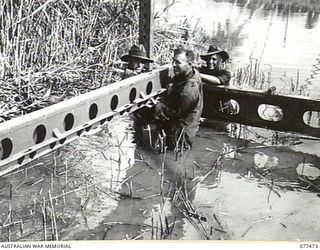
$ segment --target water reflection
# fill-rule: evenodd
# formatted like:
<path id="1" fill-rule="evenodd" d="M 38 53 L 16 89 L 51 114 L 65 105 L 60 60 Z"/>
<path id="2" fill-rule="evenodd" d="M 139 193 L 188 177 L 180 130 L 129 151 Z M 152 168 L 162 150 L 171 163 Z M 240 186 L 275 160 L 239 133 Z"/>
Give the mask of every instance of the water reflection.
<path id="1" fill-rule="evenodd" d="M 234 159 L 236 155 L 236 146 L 232 144 L 224 143 L 223 150 L 224 157 L 227 159 Z"/>
<path id="2" fill-rule="evenodd" d="M 319 12 L 315 11 L 316 12 L 312 11 L 308 11 L 306 23 L 305 25 L 306 29 L 313 29 L 317 23 L 318 22 Z"/>
<path id="3" fill-rule="evenodd" d="M 257 168 L 261 168 L 270 169 L 278 167 L 279 161 L 278 157 L 273 156 L 269 156 L 266 154 L 262 152 L 258 152 L 254 154 L 254 163 Z"/>
<path id="4" fill-rule="evenodd" d="M 213 228 L 222 229 L 227 232 L 222 235 L 222 239 L 241 240 L 290 240 L 315 239 L 319 240 L 319 230 L 315 221 L 314 215 L 319 219 L 318 213 L 310 213 L 310 209 L 313 210 L 320 205 L 320 199 L 313 194 L 288 192 L 279 191 L 274 187 L 259 184 L 256 179 L 238 178 L 236 174 L 226 172 L 222 174 L 222 181 L 218 188 L 210 190 L 204 185 L 199 185 L 193 202 L 197 204 L 203 215 L 207 216 L 212 220 Z M 296 227 L 297 223 L 302 224 L 307 223 L 309 226 L 301 227 Z M 215 221 L 211 214 L 215 214 L 221 226 Z M 275 192 L 280 192 L 280 198 Z"/>
<path id="5" fill-rule="evenodd" d="M 314 111 L 306 111 L 303 116 L 303 120 L 305 124 L 311 127 L 316 128 L 320 128 L 320 112 Z"/>
<path id="6" fill-rule="evenodd" d="M 298 175 L 306 177 L 308 179 L 313 180 L 317 179 L 320 175 L 320 169 L 317 168 L 313 165 L 315 164 L 307 163 L 301 163 L 297 166 L 296 170 L 298 174 Z"/>
<path id="7" fill-rule="evenodd" d="M 264 120 L 271 121 L 276 121 L 274 122 L 281 121 L 283 118 L 283 111 L 280 107 L 272 105 L 264 104 L 260 104 L 258 108 L 258 113 L 260 117 Z"/>
<path id="8" fill-rule="evenodd" d="M 213 36 L 212 41 L 204 37 L 204 42 L 214 42 L 230 52 L 232 66 L 236 68 L 240 65 L 247 64 L 250 58 L 258 59 L 262 65 L 272 65 L 272 70 L 270 73 L 270 78 L 280 90 L 290 87 L 290 82 L 297 82 L 300 88 L 310 88 L 312 96 L 317 97 L 320 93 L 320 75 L 316 69 L 312 64 L 319 57 L 320 45 L 317 41 L 320 32 L 319 15 L 320 3 L 302 3 L 295 1 L 289 3 L 281 1 L 267 1 L 254 0 L 244 1 L 224 0 L 220 1 L 204 0 L 196 1 L 178 2 L 165 12 L 166 21 L 158 24 L 164 26 L 169 23 L 179 26 L 179 23 L 188 22 L 191 28 L 198 30 L 202 28 L 208 36 Z M 156 8 L 159 10 L 164 8 L 166 1 L 157 1 Z M 282 79 L 283 74 L 287 75 L 287 79 Z"/>

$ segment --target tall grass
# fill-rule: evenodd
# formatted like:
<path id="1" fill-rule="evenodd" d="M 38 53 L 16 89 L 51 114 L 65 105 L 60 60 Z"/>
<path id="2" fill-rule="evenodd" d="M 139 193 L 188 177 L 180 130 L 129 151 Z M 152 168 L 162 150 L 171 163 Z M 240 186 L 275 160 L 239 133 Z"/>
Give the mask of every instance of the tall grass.
<path id="1" fill-rule="evenodd" d="M 105 85 L 120 79 L 118 69 L 121 65 L 119 59 L 121 55 L 125 54 L 131 45 L 138 42 L 139 10 L 138 1 L 122 0 L 112 0 L 108 1 L 100 0 L 77 0 L 73 1 L 57 0 L 41 0 L 37 1 L 27 0 L 0 0 L 0 24 L 1 28 L 0 41 L 0 122 L 32 111 Z M 205 51 L 209 44 L 219 41 L 223 44 L 227 36 L 223 31 L 223 27 L 216 32 L 213 37 L 206 35 L 206 31 L 198 25 L 194 26 L 186 19 L 180 23 L 173 25 L 166 23 L 160 26 L 155 25 L 154 40 L 154 60 L 160 64 L 170 62 L 172 57 L 172 50 L 180 45 L 189 46 L 201 52 Z M 176 4 L 174 0 L 170 6 Z"/>
<path id="2" fill-rule="evenodd" d="M 119 57 L 127 51 L 128 47 L 137 41 L 138 27 L 138 6 L 137 1 L 123 0 L 76 0 L 72 1 L 58 0 L 0 0 L 0 93 L 2 120 L 39 108 L 44 105 L 43 101 L 52 102 L 82 93 L 109 83 L 117 79 L 117 73 L 113 69 Z"/>

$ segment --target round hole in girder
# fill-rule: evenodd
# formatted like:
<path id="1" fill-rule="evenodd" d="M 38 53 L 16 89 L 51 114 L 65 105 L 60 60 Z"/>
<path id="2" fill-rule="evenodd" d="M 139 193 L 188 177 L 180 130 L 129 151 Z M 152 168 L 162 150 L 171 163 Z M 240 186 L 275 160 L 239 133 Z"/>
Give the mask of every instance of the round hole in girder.
<path id="1" fill-rule="evenodd" d="M 258 114 L 262 120 L 271 121 L 277 122 L 283 120 L 283 110 L 278 106 L 266 104 L 260 104 L 258 108 Z"/>
<path id="2" fill-rule="evenodd" d="M 18 163 L 20 166 L 23 162 L 25 158 L 25 156 L 23 156 L 18 159 Z"/>
<path id="3" fill-rule="evenodd" d="M 137 95 L 137 91 L 136 88 L 132 88 L 129 95 L 129 100 L 131 103 L 135 100 Z"/>
<path id="4" fill-rule="evenodd" d="M 37 152 L 35 150 L 33 153 L 32 151 L 29 155 L 29 156 L 32 160 L 35 156 Z"/>
<path id="5" fill-rule="evenodd" d="M 111 121 L 113 118 L 113 116 L 110 116 L 106 119 L 109 121 Z"/>
<path id="6" fill-rule="evenodd" d="M 77 133 L 77 136 L 81 136 L 81 135 L 83 132 L 82 128 L 81 130 L 77 131 L 76 135 Z"/>
<path id="7" fill-rule="evenodd" d="M 97 104 L 93 103 L 93 105 L 92 103 L 89 109 L 89 119 L 91 120 L 97 117 L 98 112 L 98 108 Z"/>
<path id="8" fill-rule="evenodd" d="M 50 149 L 52 149 L 56 146 L 56 142 L 54 142 L 50 144 Z"/>
<path id="9" fill-rule="evenodd" d="M 320 128 L 320 111 L 306 111 L 303 116 L 303 122 L 308 126 L 312 128 Z"/>
<path id="10" fill-rule="evenodd" d="M 44 140 L 46 136 L 46 130 L 45 126 L 41 124 L 42 125 L 38 125 L 34 131 L 33 135 L 33 139 L 36 144 L 38 144 L 44 141 Z"/>
<path id="11" fill-rule="evenodd" d="M 63 124 L 65 131 L 67 131 L 71 130 L 74 124 L 74 115 L 70 113 L 69 113 L 65 116 L 64 120 L 64 124 Z"/>
<path id="12" fill-rule="evenodd" d="M 148 82 L 146 89 L 146 91 L 147 95 L 151 94 L 153 88 L 153 84 L 150 80 L 150 82 Z"/>
<path id="13" fill-rule="evenodd" d="M 240 106 L 238 102 L 236 100 L 232 99 L 225 101 L 219 100 L 220 106 L 218 108 L 219 112 L 226 114 L 232 115 L 236 115 L 239 114 L 240 110 Z"/>
<path id="14" fill-rule="evenodd" d="M 0 150 L 0 159 L 3 160 L 7 158 L 11 155 L 13 147 L 13 144 L 11 140 L 12 139 L 6 138 L 2 140 L 1 139 Z"/>
<path id="15" fill-rule="evenodd" d="M 110 107 L 113 112 L 116 108 L 117 108 L 119 100 L 118 101 L 118 96 L 116 95 L 114 95 L 111 100 Z"/>

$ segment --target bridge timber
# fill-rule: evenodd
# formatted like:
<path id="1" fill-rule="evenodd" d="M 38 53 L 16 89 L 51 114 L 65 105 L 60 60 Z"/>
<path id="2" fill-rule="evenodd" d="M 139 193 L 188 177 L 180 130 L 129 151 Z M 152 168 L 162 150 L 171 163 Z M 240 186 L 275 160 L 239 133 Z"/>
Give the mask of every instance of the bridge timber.
<path id="1" fill-rule="evenodd" d="M 105 125 L 116 116 L 132 112 L 140 108 L 144 105 L 153 105 L 154 98 L 167 90 L 161 87 L 161 79 L 163 74 L 167 74 L 169 68 L 165 67 L 150 73 L 138 75 L 79 96 L 17 118 L 4 122 L 0 124 L 0 176 L 3 175 L 24 165 L 31 161 L 59 148 L 80 136 L 83 132 L 93 130 L 101 126 Z"/>

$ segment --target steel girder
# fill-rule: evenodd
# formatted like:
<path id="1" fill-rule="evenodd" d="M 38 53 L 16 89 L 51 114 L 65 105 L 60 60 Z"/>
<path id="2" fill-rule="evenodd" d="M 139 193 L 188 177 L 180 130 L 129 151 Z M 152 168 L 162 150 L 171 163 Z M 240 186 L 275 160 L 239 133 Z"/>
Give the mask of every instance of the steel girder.
<path id="1" fill-rule="evenodd" d="M 168 75 L 168 66 L 164 66 L 150 73 L 141 74 L 93 91 L 31 113 L 2 123 L 0 125 L 0 176 L 18 168 L 23 165 L 60 147 L 80 136 L 84 131 L 88 131 L 107 124 L 114 116 L 132 112 L 140 108 L 144 105 L 153 105 L 152 98 L 155 98 L 166 90 L 161 85 L 165 80 Z"/>
<path id="2" fill-rule="evenodd" d="M 307 97 L 299 96 L 287 96 L 279 94 L 270 95 L 258 90 L 243 90 L 217 86 L 212 86 L 208 85 L 204 85 L 204 108 L 202 116 L 206 118 L 210 119 L 234 122 L 247 125 L 289 132 L 298 132 L 316 137 L 320 137 L 320 100 L 315 100 Z M 232 99 L 237 102 L 238 107 L 238 112 L 234 114 L 227 112 L 221 107 L 223 103 L 227 102 Z M 271 108 L 271 116 L 267 118 L 263 116 L 261 110 Z M 314 125 L 308 124 L 307 118 L 308 114 L 310 119 L 313 114 L 313 120 L 316 121 Z M 277 112 L 279 116 L 277 118 Z"/>

